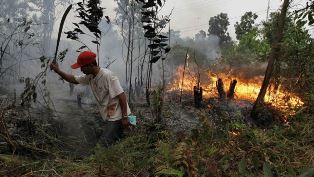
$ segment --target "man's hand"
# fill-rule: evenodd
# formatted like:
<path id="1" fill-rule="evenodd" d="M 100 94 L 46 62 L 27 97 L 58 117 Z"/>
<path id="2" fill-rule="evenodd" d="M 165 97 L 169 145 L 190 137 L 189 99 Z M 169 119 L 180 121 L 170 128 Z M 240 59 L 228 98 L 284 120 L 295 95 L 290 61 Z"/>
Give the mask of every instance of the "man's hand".
<path id="1" fill-rule="evenodd" d="M 50 65 L 50 69 L 56 72 L 59 70 L 59 66 L 57 62 L 52 62 Z"/>
<path id="2" fill-rule="evenodd" d="M 68 82 L 75 84 L 79 84 L 75 79 L 75 78 L 72 74 L 68 74 L 62 71 L 62 69 L 61 71 L 57 62 L 52 62 L 50 65 L 50 69 L 57 73 L 60 76 L 62 76 L 60 77 Z"/>
<path id="3" fill-rule="evenodd" d="M 122 125 L 124 129 L 128 129 L 130 124 L 129 125 L 128 118 L 129 117 L 123 117 L 122 120 Z"/>

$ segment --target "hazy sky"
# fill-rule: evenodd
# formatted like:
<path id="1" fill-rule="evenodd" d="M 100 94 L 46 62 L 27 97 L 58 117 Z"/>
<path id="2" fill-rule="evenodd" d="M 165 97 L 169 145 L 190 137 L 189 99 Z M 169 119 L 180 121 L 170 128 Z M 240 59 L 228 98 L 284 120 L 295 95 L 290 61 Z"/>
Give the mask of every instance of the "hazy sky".
<path id="1" fill-rule="evenodd" d="M 175 29 L 181 31 L 181 35 L 185 37 L 188 36 L 193 37 L 201 29 L 207 32 L 208 28 L 208 22 L 211 17 L 216 15 L 222 12 L 227 13 L 230 21 L 229 31 L 232 36 L 234 36 L 234 23 L 240 20 L 241 16 L 246 12 L 249 11 L 255 12 L 259 15 L 259 19 L 265 19 L 266 17 L 267 8 L 268 0 L 179 0 L 168 0 L 167 3 L 166 8 L 169 12 L 174 7 L 172 18 L 171 26 Z M 280 0 L 271 0 L 270 7 L 271 10 L 276 10 L 280 5 Z"/>
<path id="2" fill-rule="evenodd" d="M 181 37 L 193 37 L 199 30 L 203 30 L 207 32 L 208 28 L 208 22 L 211 17 L 223 12 L 228 14 L 230 25 L 228 28 L 230 34 L 233 39 L 235 38 L 234 27 L 235 22 L 240 21 L 241 16 L 246 12 L 250 11 L 254 12 L 259 16 L 257 20 L 260 21 L 266 19 L 267 12 L 268 0 L 166 0 L 166 4 L 163 10 L 163 14 L 169 14 L 173 8 L 173 12 L 171 18 L 171 28 L 175 30 L 181 30 Z M 114 8 L 116 7 L 116 2 L 113 0 L 102 0 L 103 7 L 105 7 L 105 15 L 109 15 L 114 20 L 115 16 Z M 270 0 L 270 12 L 276 11 L 280 8 L 281 0 Z M 305 0 L 295 0 L 292 7 L 296 7 L 296 5 L 301 4 Z M 59 9 L 60 13 L 57 17 L 59 19 L 65 9 Z"/>

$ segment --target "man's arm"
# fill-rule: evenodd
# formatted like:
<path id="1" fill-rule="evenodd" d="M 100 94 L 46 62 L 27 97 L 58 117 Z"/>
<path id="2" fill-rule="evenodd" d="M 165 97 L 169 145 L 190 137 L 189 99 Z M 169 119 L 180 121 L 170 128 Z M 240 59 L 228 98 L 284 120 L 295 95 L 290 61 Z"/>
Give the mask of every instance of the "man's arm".
<path id="1" fill-rule="evenodd" d="M 120 108 L 121 106 L 122 115 L 123 117 L 128 116 L 127 111 L 127 102 L 125 93 L 124 92 L 122 93 L 117 96 L 119 100 Z"/>
<path id="2" fill-rule="evenodd" d="M 65 80 L 68 82 L 75 84 L 80 84 L 75 80 L 74 75 L 70 74 L 68 74 L 64 72 L 61 70 L 60 69 L 58 63 L 52 62 L 50 66 L 51 69 L 53 70 L 60 76 Z"/>
<path id="3" fill-rule="evenodd" d="M 121 106 L 122 118 L 122 123 L 125 128 L 127 128 L 129 124 L 128 122 L 128 118 L 127 115 L 128 117 L 127 108 L 127 102 L 125 93 L 124 92 L 122 93 L 117 96 L 119 100 L 120 108 Z"/>

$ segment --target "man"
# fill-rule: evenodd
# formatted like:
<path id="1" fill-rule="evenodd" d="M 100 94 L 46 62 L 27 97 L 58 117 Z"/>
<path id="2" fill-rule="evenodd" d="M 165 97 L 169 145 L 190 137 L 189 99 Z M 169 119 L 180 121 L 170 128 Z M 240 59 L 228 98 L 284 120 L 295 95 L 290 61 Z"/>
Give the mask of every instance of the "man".
<path id="1" fill-rule="evenodd" d="M 104 146 L 107 147 L 112 144 L 121 137 L 123 133 L 123 128 L 128 128 L 128 115 L 130 114 L 130 110 L 126 100 L 126 96 L 123 90 L 117 77 L 109 70 L 104 68 L 100 68 L 97 64 L 96 59 L 96 54 L 90 51 L 85 51 L 80 53 L 75 64 L 71 65 L 71 68 L 74 69 L 80 68 L 84 75 L 76 76 L 63 72 L 55 62 L 51 63 L 50 68 L 53 70 L 65 80 L 71 83 L 75 84 L 90 85 L 92 91 L 97 102 L 102 118 L 106 123 L 102 134 L 100 138 L 99 143 Z"/>

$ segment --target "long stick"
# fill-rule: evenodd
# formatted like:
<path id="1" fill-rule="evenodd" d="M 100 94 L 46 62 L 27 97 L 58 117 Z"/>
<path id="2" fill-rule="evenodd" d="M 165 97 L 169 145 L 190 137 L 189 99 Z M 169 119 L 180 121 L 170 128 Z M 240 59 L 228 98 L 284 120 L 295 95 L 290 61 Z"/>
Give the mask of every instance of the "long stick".
<path id="1" fill-rule="evenodd" d="M 66 10 L 63 16 L 62 17 L 60 24 L 59 29 L 58 35 L 56 48 L 54 57 L 53 61 L 54 63 L 56 62 L 57 52 L 58 54 L 58 49 L 60 41 L 62 30 L 67 14 L 68 14 L 72 7 L 72 3 Z"/>

